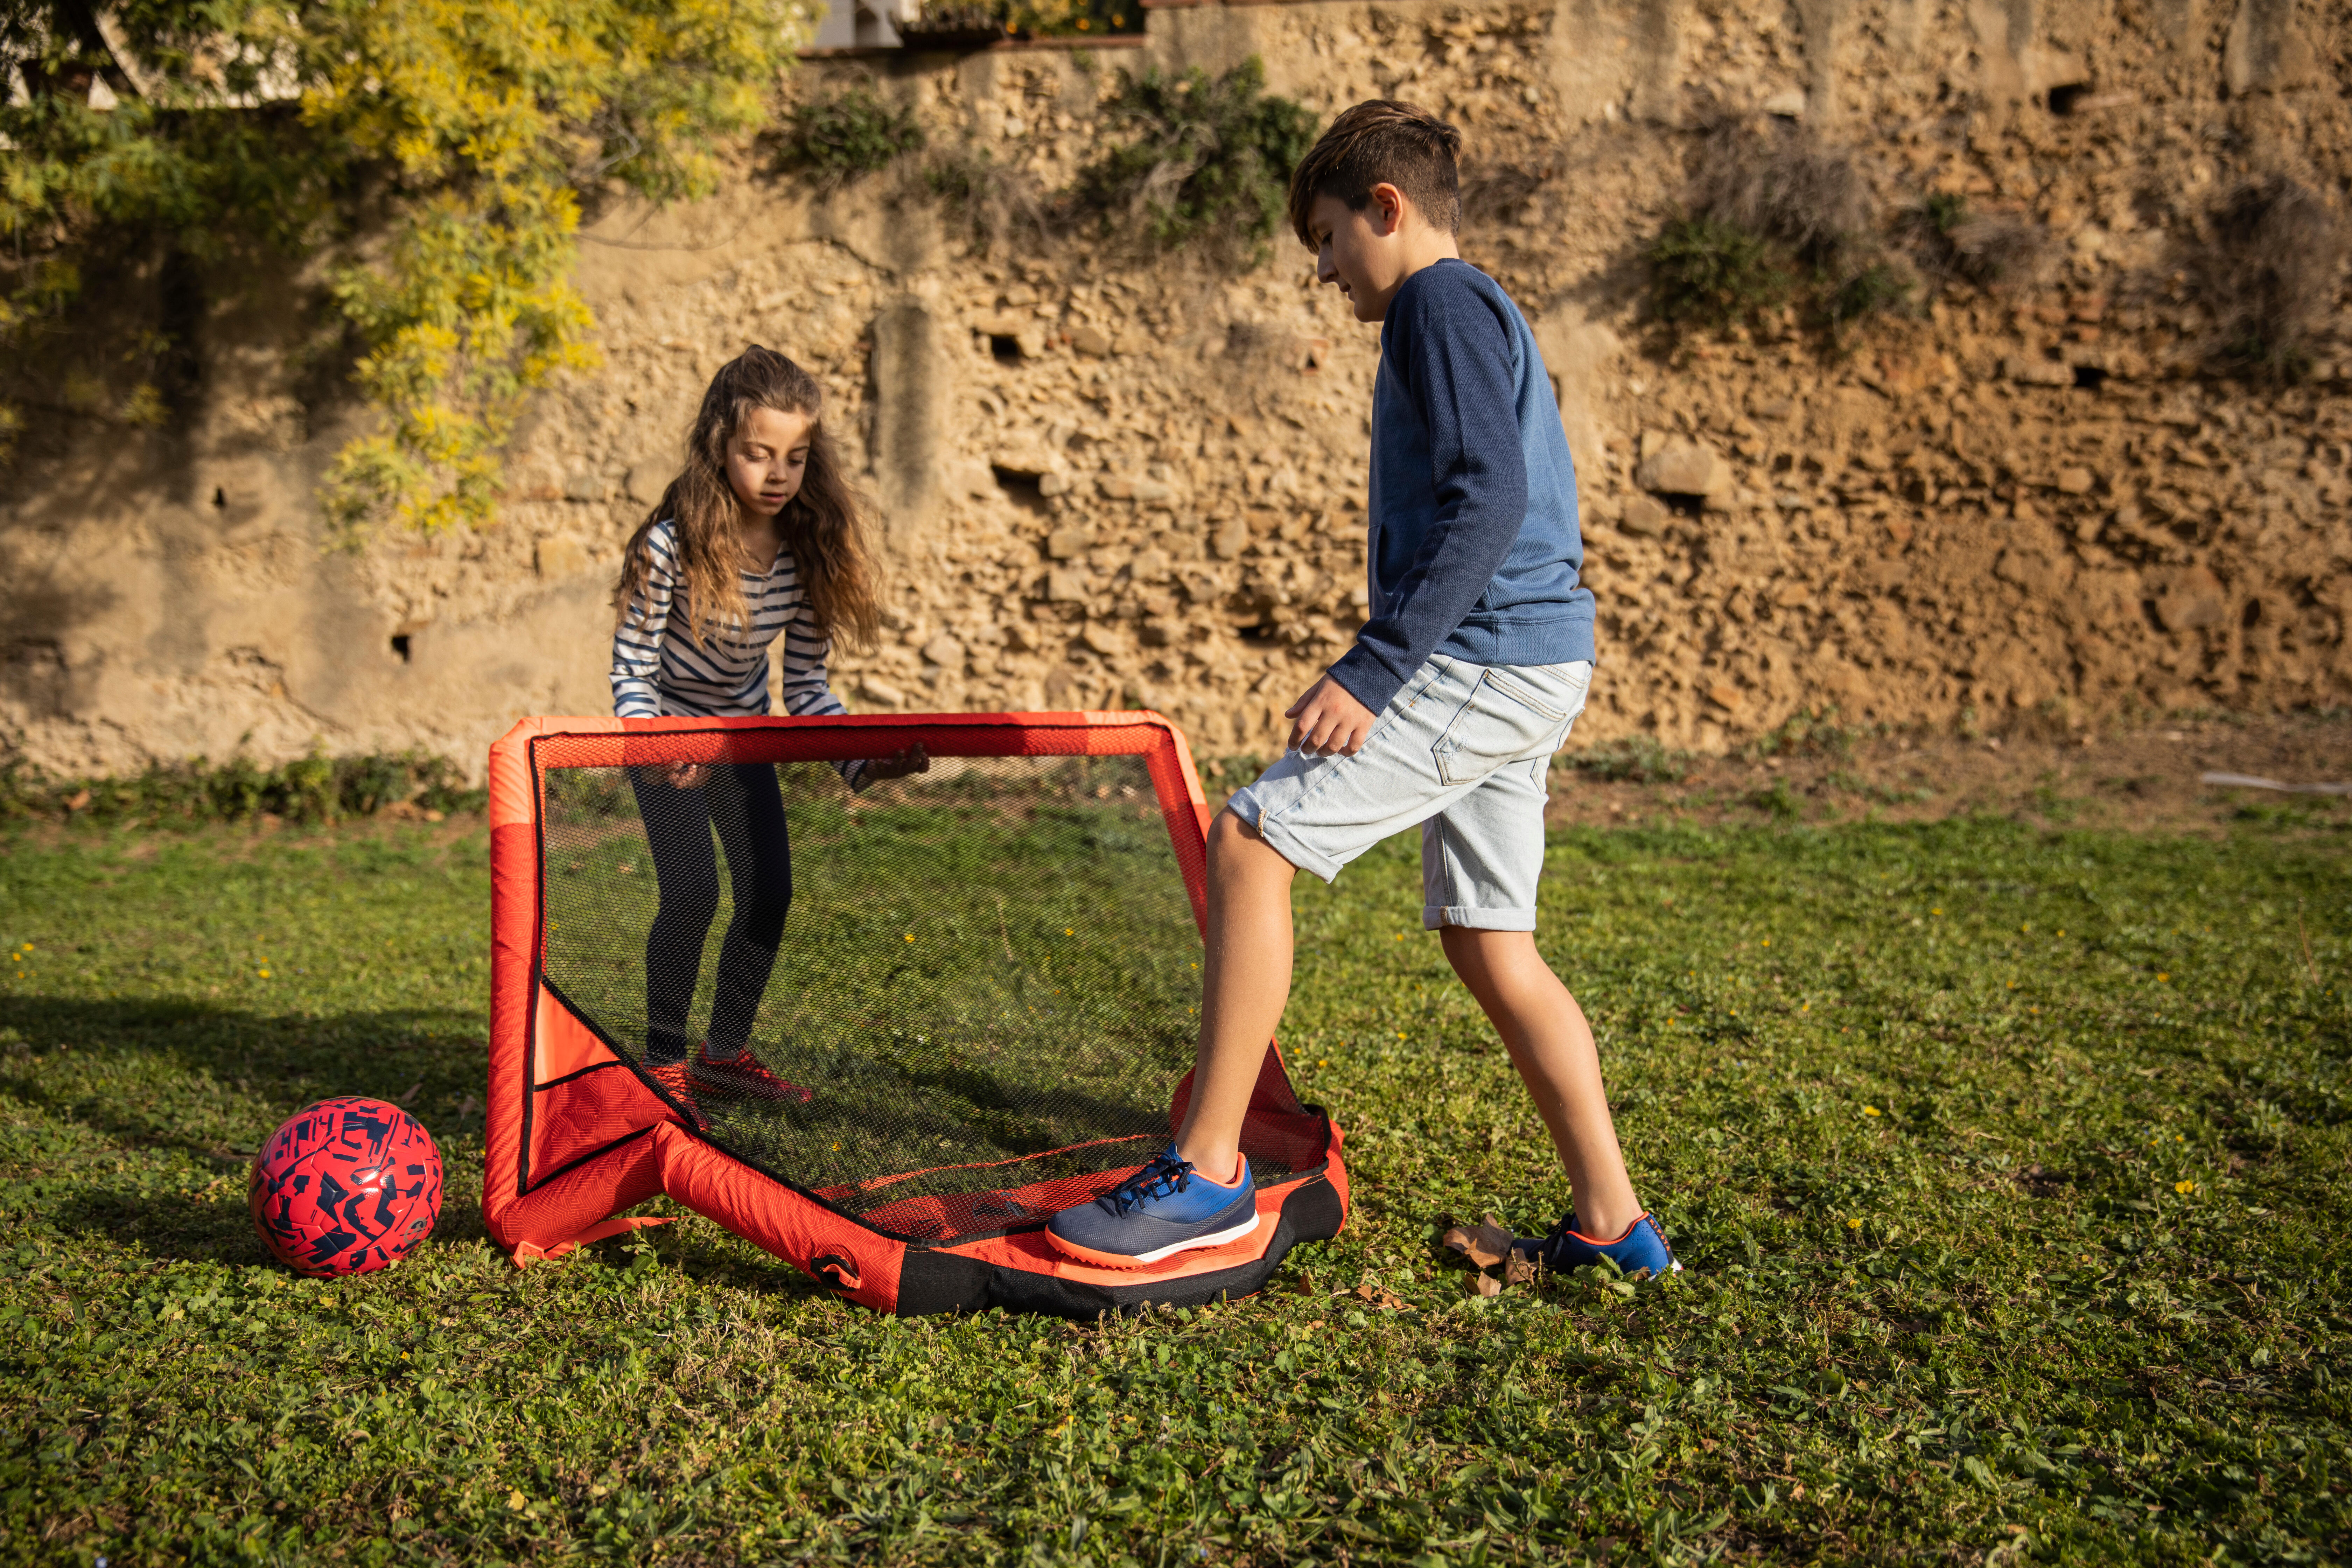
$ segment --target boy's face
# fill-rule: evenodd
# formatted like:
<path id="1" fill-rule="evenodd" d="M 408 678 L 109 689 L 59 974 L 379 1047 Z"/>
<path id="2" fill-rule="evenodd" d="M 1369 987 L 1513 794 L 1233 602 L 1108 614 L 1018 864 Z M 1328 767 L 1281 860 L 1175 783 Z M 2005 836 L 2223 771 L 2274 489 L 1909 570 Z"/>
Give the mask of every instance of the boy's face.
<path id="1" fill-rule="evenodd" d="M 1370 324 L 1382 321 L 1391 300 L 1415 268 L 1416 258 L 1404 242 L 1407 224 L 1419 219 L 1396 186 L 1379 183 L 1362 210 L 1353 210 L 1338 195 L 1318 195 L 1308 209 L 1308 236 L 1317 245 L 1318 283 L 1337 285 L 1350 302 L 1357 320 Z"/>

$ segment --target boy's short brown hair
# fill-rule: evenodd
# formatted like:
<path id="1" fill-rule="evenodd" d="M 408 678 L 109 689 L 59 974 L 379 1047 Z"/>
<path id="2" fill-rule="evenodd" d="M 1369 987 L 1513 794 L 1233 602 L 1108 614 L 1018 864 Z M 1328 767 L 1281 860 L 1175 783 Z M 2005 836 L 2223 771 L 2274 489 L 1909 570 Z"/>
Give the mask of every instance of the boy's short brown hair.
<path id="1" fill-rule="evenodd" d="M 1395 186 L 1432 226 L 1449 233 L 1459 232 L 1460 214 L 1456 159 L 1463 138 L 1457 129 L 1418 107 L 1397 100 L 1373 100 L 1358 103 L 1340 113 L 1294 171 L 1288 195 L 1288 216 L 1300 240 L 1313 249 L 1307 217 L 1317 198 L 1337 196 L 1352 211 L 1361 211 L 1370 204 L 1373 185 L 1383 183 Z"/>

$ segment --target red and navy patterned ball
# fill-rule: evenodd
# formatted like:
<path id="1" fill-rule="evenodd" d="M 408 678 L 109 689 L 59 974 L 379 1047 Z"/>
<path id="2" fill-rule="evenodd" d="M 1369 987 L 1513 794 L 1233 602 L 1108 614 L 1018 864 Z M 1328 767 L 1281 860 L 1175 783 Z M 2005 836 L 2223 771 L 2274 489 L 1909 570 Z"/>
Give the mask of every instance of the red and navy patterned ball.
<path id="1" fill-rule="evenodd" d="M 361 1097 L 339 1097 L 311 1104 L 287 1120 L 263 1147 L 251 1171 L 248 1203 L 261 1237 L 276 1258 L 300 1274 L 322 1278 L 370 1272 L 398 1259 L 433 1231 L 441 1202 L 442 1171 L 438 1152 L 423 1125 L 394 1104 Z"/>

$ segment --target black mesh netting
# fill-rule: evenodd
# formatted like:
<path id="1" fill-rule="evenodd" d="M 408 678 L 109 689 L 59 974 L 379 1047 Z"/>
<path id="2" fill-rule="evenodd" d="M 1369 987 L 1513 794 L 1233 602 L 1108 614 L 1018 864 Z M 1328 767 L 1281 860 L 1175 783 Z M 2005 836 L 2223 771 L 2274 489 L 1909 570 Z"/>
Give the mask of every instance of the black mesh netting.
<path id="1" fill-rule="evenodd" d="M 895 1235 L 932 1241 L 1004 1231 L 1080 1200 L 1165 1143 L 1171 1092 L 1192 1058 L 1201 944 L 1167 827 L 1140 758 L 934 758 L 931 773 L 852 794 L 829 763 L 719 767 L 680 779 L 663 767 L 546 769 L 543 973 L 577 1012 L 707 1123 L 707 1136 L 730 1152 Z M 670 1062 L 739 1033 L 763 1068 L 809 1098 L 767 1099 Z"/>

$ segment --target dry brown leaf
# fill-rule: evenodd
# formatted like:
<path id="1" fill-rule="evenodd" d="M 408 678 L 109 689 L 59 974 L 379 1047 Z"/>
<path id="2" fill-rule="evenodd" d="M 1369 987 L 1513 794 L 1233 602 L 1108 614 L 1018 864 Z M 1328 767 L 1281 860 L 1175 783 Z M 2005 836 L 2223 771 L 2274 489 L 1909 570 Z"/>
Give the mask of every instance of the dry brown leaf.
<path id="1" fill-rule="evenodd" d="M 1520 1284 L 1529 1282 L 1536 1277 L 1536 1267 L 1534 1261 L 1526 1256 L 1515 1251 L 1510 1256 L 1505 1267 L 1504 1279 L 1507 1284 Z"/>
<path id="2" fill-rule="evenodd" d="M 1493 1276 L 1483 1271 L 1475 1277 L 1475 1287 L 1477 1294 L 1483 1297 L 1497 1296 L 1503 1289 L 1503 1282 Z"/>
<path id="3" fill-rule="evenodd" d="M 1458 1253 L 1466 1253 L 1472 1243 L 1470 1233 L 1460 1226 L 1455 1226 L 1447 1230 L 1441 1239 L 1441 1245 Z"/>
<path id="4" fill-rule="evenodd" d="M 1502 1262 L 1513 1253 L 1514 1234 L 1499 1226 L 1490 1215 L 1470 1235 L 1470 1244 L 1465 1250 L 1470 1259 L 1483 1268 Z"/>
<path id="5" fill-rule="evenodd" d="M 1387 1289 L 1367 1281 L 1357 1288 L 1355 1294 L 1360 1299 L 1381 1310 L 1404 1310 L 1407 1304 L 1402 1298 Z"/>

